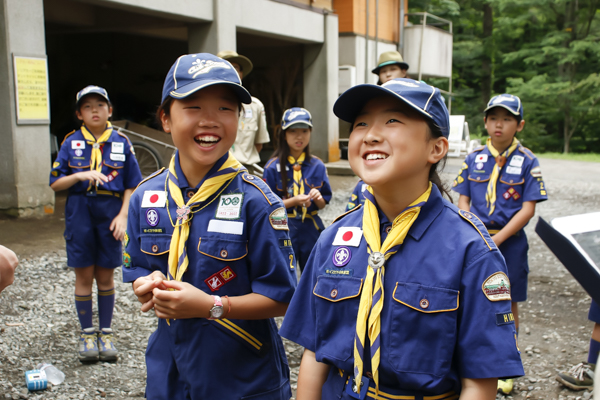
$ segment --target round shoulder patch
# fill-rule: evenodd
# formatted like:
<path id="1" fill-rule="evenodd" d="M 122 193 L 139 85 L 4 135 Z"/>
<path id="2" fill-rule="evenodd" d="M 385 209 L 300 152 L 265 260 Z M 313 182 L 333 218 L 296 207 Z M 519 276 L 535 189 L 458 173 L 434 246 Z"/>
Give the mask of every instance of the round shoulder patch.
<path id="1" fill-rule="evenodd" d="M 274 230 L 289 230 L 288 225 L 287 214 L 285 208 L 281 207 L 273 211 L 269 216 L 269 221 Z"/>
<path id="2" fill-rule="evenodd" d="M 482 286 L 482 290 L 485 296 L 491 301 L 498 301 L 511 300 L 510 289 L 510 283 L 508 278 L 506 274 L 502 272 L 496 272 L 490 276 L 483 282 Z"/>

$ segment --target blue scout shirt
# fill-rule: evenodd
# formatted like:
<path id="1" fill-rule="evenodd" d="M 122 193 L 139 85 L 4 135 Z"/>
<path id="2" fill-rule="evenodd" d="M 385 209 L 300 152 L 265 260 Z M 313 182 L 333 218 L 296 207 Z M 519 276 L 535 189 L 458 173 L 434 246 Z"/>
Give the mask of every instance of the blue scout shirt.
<path id="1" fill-rule="evenodd" d="M 523 202 L 532 201 L 540 202 L 547 200 L 547 194 L 538 160 L 530 150 L 519 144 L 509 157 L 501 170 L 497 183 L 495 209 L 492 215 L 488 215 L 489 209 L 486 205 L 485 195 L 490 177 L 496 162 L 486 146 L 480 147 L 467 156 L 453 184 L 453 190 L 471 198 L 471 211 L 479 217 L 488 229 L 497 230 L 502 229 L 522 207 Z"/>
<path id="2" fill-rule="evenodd" d="M 359 180 L 352 193 L 346 208 L 346 211 L 350 211 L 358 205 L 364 204 L 365 200 L 363 193 L 364 190 L 366 190 L 367 185 L 363 180 Z"/>
<path id="3" fill-rule="evenodd" d="M 245 172 L 238 175 L 226 186 L 216 192 L 192 218 L 187 248 L 189 266 L 182 279 L 211 295 L 234 296 L 257 293 L 280 302 L 289 303 L 296 286 L 295 260 L 288 233 L 287 220 L 281 200 L 275 196 L 261 179 Z M 213 321 L 206 318 L 170 320 L 170 326 L 162 319 L 149 341 L 147 352 L 147 394 L 153 393 L 152 398 L 184 398 L 231 399 L 254 394 L 256 399 L 288 399 L 291 395 L 289 383 L 289 370 L 282 342 L 274 319 Z M 127 233 L 123 277 L 124 282 L 131 282 L 158 269 L 167 276 L 169 248 L 176 211 L 176 203 L 164 189 L 168 171 L 162 170 L 142 183 L 131 196 Z M 184 199 L 189 199 L 200 186 L 193 188 L 189 187 L 176 158 L 175 166 Z M 226 159 L 225 154 L 207 175 L 218 169 Z"/>
<path id="4" fill-rule="evenodd" d="M 110 180 L 102 185 L 98 185 L 98 189 L 121 193 L 128 189 L 136 187 L 142 179 L 141 173 L 131 144 L 128 137 L 114 129 L 108 141 L 101 146 L 103 157 L 103 165 L 101 171 Z M 80 172 L 89 171 L 92 146 L 86 142 L 80 129 L 67 135 L 63 142 L 50 174 L 50 185 L 62 177 Z M 89 181 L 78 182 L 69 188 L 69 193 L 82 193 L 88 191 Z"/>
<path id="5" fill-rule="evenodd" d="M 524 374 L 518 349 L 509 293 L 510 289 L 502 256 L 478 219 L 469 212 L 460 211 L 442 197 L 434 184 L 429 199 L 422 208 L 400 249 L 387 260 L 385 268 L 384 301 L 381 317 L 381 356 L 379 379 L 381 391 L 394 395 L 437 395 L 460 392 L 460 378 L 485 378 L 518 376 Z M 280 334 L 314 352 L 318 361 L 334 366 L 323 391 L 325 399 L 340 396 L 345 389 L 337 377 L 353 375 L 353 347 L 359 301 L 368 261 L 367 243 L 362 234 L 363 207 L 359 207 L 333 223 L 319 238 L 284 319 Z M 392 223 L 380 213 L 382 243 Z M 369 376 L 370 366 L 369 345 L 365 345 L 365 375 Z"/>
<path id="6" fill-rule="evenodd" d="M 329 181 L 326 168 L 323 162 L 317 157 L 311 155 L 311 160 L 302 162 L 302 175 L 304 182 L 304 194 L 308 194 L 312 188 L 318 189 L 327 204 L 331 201 L 332 193 Z M 288 194 L 293 197 L 293 169 L 289 162 L 286 162 L 287 179 L 288 178 L 286 191 L 283 190 L 280 170 L 281 167 L 277 158 L 271 158 L 265 166 L 264 177 L 265 181 L 272 191 L 282 198 L 286 198 Z M 319 210 L 317 206 L 313 203 L 308 207 L 306 217 L 314 220 L 315 229 L 324 230 L 323 223 L 317 214 Z M 295 207 L 287 208 L 288 217 L 293 218 Z M 301 208 L 298 208 L 296 213 L 301 215 Z"/>

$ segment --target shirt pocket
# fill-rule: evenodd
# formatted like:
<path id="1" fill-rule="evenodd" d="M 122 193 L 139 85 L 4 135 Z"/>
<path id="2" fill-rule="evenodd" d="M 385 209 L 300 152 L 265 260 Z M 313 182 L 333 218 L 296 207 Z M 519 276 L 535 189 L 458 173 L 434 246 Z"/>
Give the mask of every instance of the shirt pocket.
<path id="1" fill-rule="evenodd" d="M 524 181 L 524 178 L 520 175 L 507 174 L 503 174 L 500 178 L 499 181 L 504 184 L 511 186 L 523 185 Z"/>
<path id="2" fill-rule="evenodd" d="M 142 235 L 140 238 L 140 248 L 143 253 L 150 255 L 156 256 L 163 255 L 169 252 L 170 245 L 171 239 L 171 235 Z"/>
<path id="3" fill-rule="evenodd" d="M 305 185 L 309 187 L 311 189 L 315 188 L 316 189 L 321 189 L 323 186 L 324 182 L 322 179 L 313 177 L 309 177 L 304 179 L 305 183 Z"/>
<path id="4" fill-rule="evenodd" d="M 340 327 L 355 327 L 355 321 L 357 316 L 363 279 L 354 277 L 344 278 L 325 276 L 319 276 L 313 290 L 315 306 L 317 333 L 319 343 L 317 347 L 328 358 L 344 361 L 348 360 L 352 355 L 354 339 L 354 329 L 350 332 L 346 329 L 340 329 Z"/>
<path id="5" fill-rule="evenodd" d="M 479 182 L 483 183 L 484 182 L 488 182 L 490 179 L 490 174 L 480 174 L 474 173 L 468 175 L 468 180 L 471 181 L 475 182 Z"/>
<path id="6" fill-rule="evenodd" d="M 389 352 L 389 361 L 393 368 L 399 372 L 421 373 L 437 376 L 444 376 L 450 371 L 456 341 L 457 327 L 457 318 L 459 303 L 459 291 L 451 289 L 427 286 L 413 283 L 402 283 L 398 282 L 394 290 L 391 315 L 391 322 Z"/>
<path id="7" fill-rule="evenodd" d="M 205 256 L 209 257 L 213 259 L 225 262 L 231 262 L 241 260 L 248 254 L 247 241 L 243 240 L 234 240 L 211 237 L 200 237 L 198 244 L 198 252 Z"/>

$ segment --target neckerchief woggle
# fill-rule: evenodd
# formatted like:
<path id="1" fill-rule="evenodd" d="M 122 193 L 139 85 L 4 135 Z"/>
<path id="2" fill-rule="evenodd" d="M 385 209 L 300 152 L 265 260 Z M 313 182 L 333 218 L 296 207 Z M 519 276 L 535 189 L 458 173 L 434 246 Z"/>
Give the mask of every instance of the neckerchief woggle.
<path id="1" fill-rule="evenodd" d="M 291 165 L 293 170 L 293 197 L 297 196 L 300 194 L 304 194 L 304 187 L 301 168 L 302 164 L 305 159 L 305 153 L 303 152 L 296 160 L 292 155 L 288 156 L 288 161 Z M 307 207 L 303 206 L 302 209 L 302 221 L 303 223 L 307 212 Z"/>
<path id="2" fill-rule="evenodd" d="M 90 161 L 90 171 L 95 171 L 101 172 L 103 162 L 102 157 L 101 145 L 105 143 L 110 137 L 112 133 L 113 129 L 111 124 L 108 120 L 105 130 L 98 140 L 87 128 L 84 123 L 81 127 L 81 131 L 88 145 L 92 145 L 92 149 Z M 87 191 L 91 190 L 93 183 L 91 180 Z"/>
<path id="3" fill-rule="evenodd" d="M 492 144 L 491 137 L 487 139 L 486 145 L 489 151 L 494 158 L 496 163 L 495 164 L 490 177 L 486 191 L 486 205 L 489 209 L 488 215 L 492 215 L 495 209 L 495 204 L 497 195 L 496 192 L 497 181 L 499 177 L 500 171 L 502 169 L 510 155 L 518 147 L 519 141 L 513 136 L 513 140 L 508 149 L 507 148 L 501 156 L 499 152 Z"/>
<path id="4" fill-rule="evenodd" d="M 359 394 L 364 365 L 363 361 L 365 337 L 365 333 L 368 332 L 371 354 L 371 367 L 377 395 L 379 388 L 380 341 L 381 323 L 381 315 L 384 297 L 384 287 L 385 261 L 399 250 L 409 230 L 417 218 L 423 205 L 428 201 L 432 187 L 431 181 L 427 190 L 396 217 L 393 222 L 391 231 L 381 245 L 380 223 L 378 211 L 372 189 L 369 185 L 363 193 L 365 198 L 362 224 L 363 232 L 367 245 L 367 249 L 370 255 L 368 260 L 367 273 L 360 299 L 358 311 L 354 344 L 354 381 L 353 390 Z"/>

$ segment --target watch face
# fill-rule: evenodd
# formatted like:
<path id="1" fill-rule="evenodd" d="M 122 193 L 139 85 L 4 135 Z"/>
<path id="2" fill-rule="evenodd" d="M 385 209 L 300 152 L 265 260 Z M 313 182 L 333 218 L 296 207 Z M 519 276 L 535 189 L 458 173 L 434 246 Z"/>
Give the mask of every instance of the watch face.
<path id="1" fill-rule="evenodd" d="M 223 307 L 221 306 L 215 306 L 210 310 L 211 314 L 211 317 L 215 319 L 216 319 L 220 318 L 223 314 Z"/>

